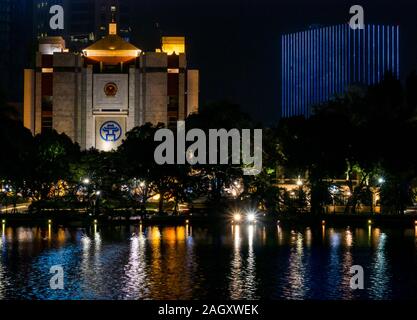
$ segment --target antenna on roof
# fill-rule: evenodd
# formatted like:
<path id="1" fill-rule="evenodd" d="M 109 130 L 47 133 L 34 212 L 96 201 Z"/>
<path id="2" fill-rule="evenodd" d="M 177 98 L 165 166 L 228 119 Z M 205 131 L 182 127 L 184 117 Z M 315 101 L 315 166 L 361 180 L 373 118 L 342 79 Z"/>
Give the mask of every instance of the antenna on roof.
<path id="1" fill-rule="evenodd" d="M 116 10 L 117 12 L 116 6 L 111 6 L 111 19 L 112 23 L 115 23 L 115 18 Z"/>
<path id="2" fill-rule="evenodd" d="M 109 25 L 109 35 L 116 35 L 117 33 L 117 25 L 115 19 L 116 10 L 116 6 L 111 6 L 111 23 Z"/>

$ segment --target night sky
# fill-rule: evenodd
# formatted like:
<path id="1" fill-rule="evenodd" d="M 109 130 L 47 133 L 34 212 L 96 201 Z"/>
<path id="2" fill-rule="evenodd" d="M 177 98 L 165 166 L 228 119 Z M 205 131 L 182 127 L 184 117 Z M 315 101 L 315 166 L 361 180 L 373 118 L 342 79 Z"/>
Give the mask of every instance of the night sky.
<path id="1" fill-rule="evenodd" d="M 346 23 L 350 20 L 349 8 L 357 3 L 365 8 L 365 23 L 386 24 L 399 24 L 401 28 L 401 72 L 402 78 L 417 66 L 417 0 L 375 0 L 369 1 L 321 0 L 317 1 L 307 0 L 150 0 L 141 0 L 136 2 L 133 26 L 134 37 L 133 42 L 142 49 L 153 50 L 158 47 L 160 35 L 185 35 L 187 38 L 189 66 L 201 69 L 201 103 L 226 99 L 238 104 L 255 118 L 267 125 L 275 125 L 280 116 L 280 34 L 305 30 L 311 25 L 328 25 Z"/>

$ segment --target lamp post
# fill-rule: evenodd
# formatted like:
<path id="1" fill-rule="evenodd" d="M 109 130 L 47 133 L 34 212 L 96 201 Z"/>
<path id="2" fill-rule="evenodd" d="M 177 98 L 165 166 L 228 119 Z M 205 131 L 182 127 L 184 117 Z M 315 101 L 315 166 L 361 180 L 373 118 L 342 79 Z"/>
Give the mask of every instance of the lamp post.
<path id="1" fill-rule="evenodd" d="M 303 187 L 303 182 L 300 177 L 301 176 L 299 176 L 296 182 L 296 183 L 298 187 L 298 202 L 299 208 L 298 208 L 301 213 L 302 210 L 302 206 L 301 199 Z"/>
<path id="2" fill-rule="evenodd" d="M 101 194 L 101 191 L 96 191 L 95 195 L 96 195 L 94 202 L 94 216 L 96 216 L 96 215 L 97 209 L 96 211 L 98 199 Z"/>
<path id="3" fill-rule="evenodd" d="M 379 195 L 379 200 L 381 197 L 381 190 L 382 186 L 385 182 L 385 178 L 383 177 L 379 177 L 378 180 L 378 185 L 379 185 L 377 189 L 375 187 L 375 193 L 373 193 L 373 197 L 372 201 L 374 202 L 374 197 L 375 199 L 375 206 L 376 208 L 377 200 L 377 195 Z M 380 203 L 380 208 L 379 212 L 382 213 L 381 202 Z M 374 206 L 374 203 L 373 204 Z"/>
<path id="4" fill-rule="evenodd" d="M 82 187 L 83 195 L 83 201 L 85 202 L 86 197 L 90 196 L 89 195 L 89 186 L 91 181 L 90 180 L 88 177 L 82 179 L 83 189 Z M 86 206 L 86 213 L 88 212 L 89 202 L 90 204 L 90 199 L 86 199 L 88 200 Z"/>
<path id="5" fill-rule="evenodd" d="M 337 187 L 336 186 L 332 186 L 330 189 L 330 193 L 332 198 L 333 206 L 333 213 L 336 214 L 336 208 L 335 199 L 335 195 L 337 191 Z"/>

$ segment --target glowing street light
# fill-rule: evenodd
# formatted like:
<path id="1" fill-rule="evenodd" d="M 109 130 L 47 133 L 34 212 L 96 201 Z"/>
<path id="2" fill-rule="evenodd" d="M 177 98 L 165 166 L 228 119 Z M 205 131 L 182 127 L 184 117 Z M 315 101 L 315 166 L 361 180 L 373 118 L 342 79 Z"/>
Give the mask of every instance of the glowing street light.
<path id="1" fill-rule="evenodd" d="M 383 177 L 379 177 L 381 178 L 378 178 L 378 183 L 380 184 L 384 184 L 385 183 L 385 179 Z"/>
<path id="2" fill-rule="evenodd" d="M 96 191 L 96 195 L 99 196 L 101 195 L 101 191 Z"/>
<path id="3" fill-rule="evenodd" d="M 242 218 L 242 215 L 239 213 L 235 213 L 233 216 L 234 222 L 240 222 Z"/>
<path id="4" fill-rule="evenodd" d="M 329 189 L 333 204 L 333 213 L 336 214 L 336 207 L 335 196 L 338 191 L 338 189 L 336 185 L 332 185 Z"/>
<path id="5" fill-rule="evenodd" d="M 83 184 L 87 185 L 90 184 L 90 179 L 88 178 L 84 178 L 83 180 Z"/>
<path id="6" fill-rule="evenodd" d="M 255 222 L 256 216 L 257 215 L 253 212 L 249 212 L 247 215 L 247 221 L 251 223 L 254 222 Z"/>

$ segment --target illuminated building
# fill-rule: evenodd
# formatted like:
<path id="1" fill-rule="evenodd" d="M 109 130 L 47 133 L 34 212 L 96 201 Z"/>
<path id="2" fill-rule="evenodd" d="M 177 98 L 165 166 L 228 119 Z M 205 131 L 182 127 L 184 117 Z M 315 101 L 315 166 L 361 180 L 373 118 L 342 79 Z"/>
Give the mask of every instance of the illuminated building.
<path id="1" fill-rule="evenodd" d="M 347 24 L 312 29 L 296 33 L 283 35 L 281 39 L 281 54 L 282 64 L 281 75 L 282 89 L 281 93 L 282 117 L 289 117 L 303 115 L 307 117 L 312 113 L 311 107 L 319 105 L 337 95 L 344 93 L 348 86 L 357 83 L 369 85 L 379 82 L 386 71 L 390 71 L 399 78 L 400 69 L 399 47 L 400 35 L 398 26 L 378 25 L 366 25 L 364 29 L 353 30 Z"/>
<path id="2" fill-rule="evenodd" d="M 118 35 L 117 24 L 113 21 L 109 26 L 109 34 L 86 48 L 81 53 L 71 52 L 65 48 L 65 40 L 60 37 L 48 37 L 40 40 L 35 69 L 26 69 L 25 74 L 24 124 L 34 134 L 53 129 L 67 135 L 84 149 L 95 148 L 106 151 L 116 148 L 122 141 L 127 131 L 149 122 L 155 124 L 160 122 L 169 125 L 176 125 L 177 120 L 182 120 L 189 114 L 198 111 L 198 89 L 199 75 L 198 70 L 187 70 L 185 37 L 162 37 L 162 47 L 154 52 L 144 52 Z"/>

